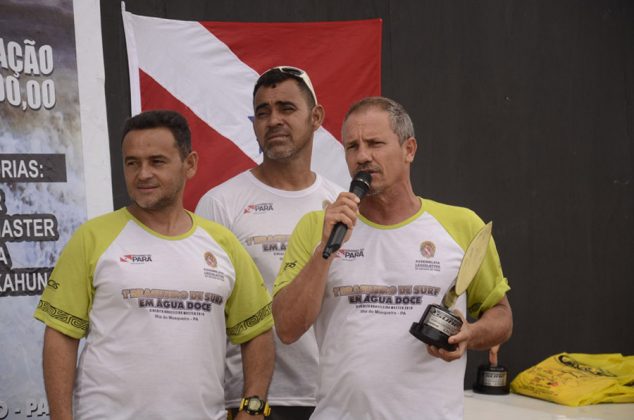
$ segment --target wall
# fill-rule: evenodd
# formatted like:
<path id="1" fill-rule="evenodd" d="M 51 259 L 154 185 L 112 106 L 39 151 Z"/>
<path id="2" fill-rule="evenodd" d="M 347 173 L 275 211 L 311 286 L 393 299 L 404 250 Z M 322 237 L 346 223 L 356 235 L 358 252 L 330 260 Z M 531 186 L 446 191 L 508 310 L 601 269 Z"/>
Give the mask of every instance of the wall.
<path id="1" fill-rule="evenodd" d="M 135 0 L 126 2 L 126 9 L 137 14 L 177 19 L 233 21 L 309 21 L 383 18 L 383 94 L 402 102 L 413 117 L 420 146 L 412 176 L 417 194 L 474 209 L 484 220 L 494 220 L 494 233 L 505 271 L 512 288 L 509 296 L 514 310 L 515 328 L 512 340 L 501 349 L 501 362 L 508 366 L 513 375 L 552 354 L 563 351 L 589 353 L 618 352 L 634 355 L 631 306 L 634 283 L 634 187 L 632 176 L 634 157 L 633 125 L 634 121 L 634 4 L 626 0 L 602 1 L 452 1 L 388 0 L 344 2 L 336 0 L 255 2 L 251 1 Z M 126 56 L 119 1 L 101 1 L 106 76 L 106 91 L 111 145 L 115 207 L 126 204 L 127 197 L 121 175 L 119 133 L 124 119 L 130 114 Z M 483 353 L 472 353 L 467 371 L 466 386 L 473 382 L 477 365 L 486 359 Z"/>

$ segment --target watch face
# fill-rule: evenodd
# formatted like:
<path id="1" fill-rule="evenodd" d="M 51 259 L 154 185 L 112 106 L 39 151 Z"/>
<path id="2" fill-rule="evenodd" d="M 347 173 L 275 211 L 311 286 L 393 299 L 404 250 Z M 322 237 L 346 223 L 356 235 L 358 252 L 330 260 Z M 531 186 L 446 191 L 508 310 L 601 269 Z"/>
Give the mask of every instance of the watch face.
<path id="1" fill-rule="evenodd" d="M 254 398 L 252 398 L 248 400 L 247 405 L 247 409 L 251 411 L 257 411 L 261 410 L 263 404 L 261 400 Z"/>

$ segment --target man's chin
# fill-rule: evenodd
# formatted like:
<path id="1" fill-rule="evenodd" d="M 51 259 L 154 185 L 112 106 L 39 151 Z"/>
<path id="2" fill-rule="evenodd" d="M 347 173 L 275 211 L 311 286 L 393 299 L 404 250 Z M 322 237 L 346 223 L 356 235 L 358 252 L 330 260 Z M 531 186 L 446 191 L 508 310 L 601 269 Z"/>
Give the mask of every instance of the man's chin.
<path id="1" fill-rule="evenodd" d="M 136 207 L 141 210 L 150 212 L 153 211 L 160 210 L 160 209 L 165 207 L 164 202 L 163 204 L 161 200 L 134 200 L 133 198 L 133 202 Z"/>
<path id="2" fill-rule="evenodd" d="M 288 159 L 292 157 L 294 153 L 294 151 L 289 149 L 275 148 L 270 148 L 264 151 L 267 158 L 271 160 L 284 160 Z"/>

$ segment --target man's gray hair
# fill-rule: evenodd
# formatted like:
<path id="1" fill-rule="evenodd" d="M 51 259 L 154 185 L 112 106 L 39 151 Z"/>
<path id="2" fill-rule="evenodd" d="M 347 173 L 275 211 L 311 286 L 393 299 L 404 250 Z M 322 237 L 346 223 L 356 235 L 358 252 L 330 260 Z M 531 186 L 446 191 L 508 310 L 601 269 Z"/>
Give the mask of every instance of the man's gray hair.
<path id="1" fill-rule="evenodd" d="M 344 124 L 350 115 L 369 108 L 377 108 L 388 113 L 391 128 L 398 138 L 401 145 L 409 138 L 415 136 L 413 124 L 410 117 L 404 107 L 395 101 L 385 97 L 376 96 L 372 97 L 367 97 L 351 105 L 344 118 Z"/>

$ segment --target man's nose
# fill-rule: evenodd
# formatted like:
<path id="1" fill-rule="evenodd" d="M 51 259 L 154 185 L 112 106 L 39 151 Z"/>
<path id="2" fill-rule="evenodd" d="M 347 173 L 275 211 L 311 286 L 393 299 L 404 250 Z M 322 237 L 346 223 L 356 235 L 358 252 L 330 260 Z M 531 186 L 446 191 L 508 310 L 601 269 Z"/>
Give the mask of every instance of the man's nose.
<path id="1" fill-rule="evenodd" d="M 268 124 L 270 126 L 276 126 L 281 124 L 282 122 L 282 114 L 276 110 L 272 110 L 269 117 Z"/>
<path id="2" fill-rule="evenodd" d="M 150 165 L 149 164 L 145 162 L 141 164 L 139 169 L 138 176 L 140 179 L 144 179 L 151 178 L 153 175 L 152 169 Z"/>
<path id="3" fill-rule="evenodd" d="M 366 146 L 360 145 L 357 151 L 356 159 L 358 163 L 366 163 L 372 161 L 372 156 L 369 149 Z"/>

